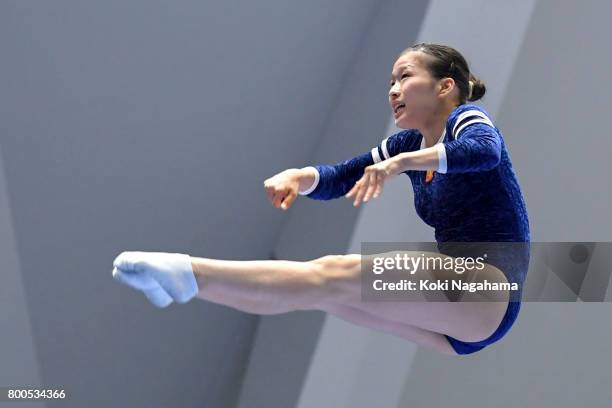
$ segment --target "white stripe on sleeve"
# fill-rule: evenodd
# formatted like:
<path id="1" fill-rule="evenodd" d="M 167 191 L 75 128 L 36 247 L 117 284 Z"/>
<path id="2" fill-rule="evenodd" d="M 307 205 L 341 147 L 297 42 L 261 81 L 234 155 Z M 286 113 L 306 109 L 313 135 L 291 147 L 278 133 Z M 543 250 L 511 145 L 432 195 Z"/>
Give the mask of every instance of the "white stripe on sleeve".
<path id="1" fill-rule="evenodd" d="M 382 161 L 379 154 L 378 149 L 378 147 L 374 147 L 371 151 L 372 158 L 374 162 L 374 163 L 378 163 Z"/>
<path id="2" fill-rule="evenodd" d="M 389 155 L 387 148 L 387 142 L 388 138 L 385 138 L 381 143 L 381 149 L 383 153 L 384 158 L 383 160 L 389 159 L 390 156 Z"/>
<path id="3" fill-rule="evenodd" d="M 465 119 L 472 116 L 476 116 L 483 119 L 485 123 L 490 124 L 493 128 L 494 126 L 491 121 L 487 116 L 487 115 L 480 111 L 476 110 L 470 110 L 460 114 L 457 118 L 453 127 L 452 134 L 456 141 L 458 134 L 457 128 L 461 123 Z"/>
<path id="4" fill-rule="evenodd" d="M 312 169 L 314 172 L 315 178 L 313 184 L 306 190 L 302 192 L 298 192 L 299 195 L 307 195 L 314 191 L 316 188 L 320 180 L 320 176 L 318 171 L 315 167 L 309 166 L 304 169 Z"/>
<path id="5" fill-rule="evenodd" d="M 492 127 L 494 127 L 494 126 L 490 120 L 485 120 L 481 118 L 478 118 L 471 120 L 461 125 L 457 130 L 455 139 L 457 139 L 462 130 L 469 125 L 476 123 L 484 123 Z"/>
<path id="6" fill-rule="evenodd" d="M 445 145 L 442 143 L 440 143 L 435 145 L 435 146 L 437 150 L 439 163 L 437 172 L 441 173 L 446 173 L 447 171 L 447 161 Z"/>

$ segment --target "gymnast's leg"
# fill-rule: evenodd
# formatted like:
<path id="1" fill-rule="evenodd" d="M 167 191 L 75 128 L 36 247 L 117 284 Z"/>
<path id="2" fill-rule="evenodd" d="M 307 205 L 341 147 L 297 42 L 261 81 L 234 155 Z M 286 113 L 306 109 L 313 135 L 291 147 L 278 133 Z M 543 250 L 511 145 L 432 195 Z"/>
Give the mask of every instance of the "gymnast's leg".
<path id="1" fill-rule="evenodd" d="M 458 355 L 452 347 L 444 335 L 417 327 L 384 319 L 370 314 L 359 309 L 348 306 L 336 304 L 330 304 L 325 307 L 328 313 L 355 324 L 391 334 L 410 341 L 414 343 L 439 352 L 450 355 Z"/>
<path id="2" fill-rule="evenodd" d="M 361 299 L 361 255 L 354 254 L 327 256 L 306 262 L 282 261 L 230 261 L 201 258 L 191 258 L 199 289 L 197 297 L 229 306 L 243 311 L 260 314 L 273 314 L 299 310 L 327 310 L 330 304 L 342 305 L 361 310 L 379 318 L 451 336 L 463 341 L 479 341 L 489 336 L 499 326 L 508 302 L 429 302 L 423 294 L 421 301 L 365 302 Z M 489 280 L 506 279 L 494 276 L 498 270 L 487 271 Z M 417 271 L 418 278 L 432 278 L 426 275 L 430 271 Z M 444 256 L 432 252 L 429 256 Z"/>
<path id="3" fill-rule="evenodd" d="M 202 299 L 230 306 L 246 312 L 261 314 L 283 313 L 295 310 L 316 309 L 325 311 L 342 319 L 358 325 L 389 333 L 442 353 L 452 355 L 456 355 L 446 338 L 442 334 L 375 316 L 357 308 L 331 302 L 325 294 L 330 288 L 325 286 L 326 278 L 330 278 L 335 273 L 334 269 L 342 266 L 335 264 L 326 271 L 318 268 L 322 260 L 339 260 L 343 258 L 331 256 L 310 262 L 274 261 L 228 261 L 200 258 L 192 258 L 192 264 L 200 290 L 197 296 Z"/>
<path id="4" fill-rule="evenodd" d="M 277 314 L 300 310 L 313 310 L 331 294 L 328 283 L 333 270 L 322 270 L 309 262 L 274 260 L 237 261 L 190 257 L 199 290 L 196 296 L 201 299 L 210 301 L 232 307 L 245 312 L 260 314 Z"/>
<path id="5" fill-rule="evenodd" d="M 382 319 L 420 328 L 434 332 L 448 335 L 465 342 L 473 342 L 482 340 L 490 336 L 499 326 L 507 308 L 509 296 L 507 291 L 499 291 L 489 298 L 477 293 L 465 293 L 460 302 L 440 301 L 431 301 L 431 297 L 419 291 L 413 291 L 409 301 L 364 301 L 361 297 L 361 272 L 372 270 L 372 260 L 374 256 L 362 256 L 355 254 L 339 256 L 328 256 L 311 261 L 324 270 L 331 269 L 345 271 L 341 274 L 335 273 L 334 285 L 342 287 L 342 290 L 335 289 L 338 294 L 333 301 L 357 309 Z M 417 269 L 413 276 L 416 281 L 422 280 L 453 279 L 457 277 L 454 271 Z M 485 264 L 485 268 L 472 277 L 474 281 L 507 282 L 503 273 L 492 265 Z M 419 257 L 424 252 L 406 251 L 396 251 L 377 255 L 391 258 L 398 254 Z M 434 257 L 451 258 L 446 255 L 433 252 L 425 252 L 426 257 Z M 445 299 L 447 294 L 430 291 L 429 295 L 436 294 L 437 299 Z"/>
<path id="6" fill-rule="evenodd" d="M 423 293 L 415 291 L 416 301 L 363 301 L 361 294 L 362 257 L 356 254 L 328 256 L 305 262 L 283 261 L 232 261 L 190 257 L 185 254 L 134 252 L 123 252 L 113 262 L 113 275 L 117 280 L 143 292 L 151 302 L 160 307 L 166 307 L 173 301 L 185 303 L 195 296 L 247 312 L 259 314 L 274 314 L 300 310 L 316 310 L 331 311 L 328 305 L 342 305 L 357 309 L 385 321 L 391 321 L 451 336 L 462 341 L 479 341 L 489 336 L 498 326 L 506 309 L 507 302 L 467 302 L 429 301 Z M 487 280 L 505 279 L 502 272 L 494 268 L 484 271 Z M 432 279 L 432 271 L 416 269 L 414 279 Z M 371 270 L 371 256 L 363 257 L 364 270 Z M 444 256 L 438 253 L 427 253 L 429 257 Z M 422 253 L 410 252 L 410 256 L 419 257 Z"/>

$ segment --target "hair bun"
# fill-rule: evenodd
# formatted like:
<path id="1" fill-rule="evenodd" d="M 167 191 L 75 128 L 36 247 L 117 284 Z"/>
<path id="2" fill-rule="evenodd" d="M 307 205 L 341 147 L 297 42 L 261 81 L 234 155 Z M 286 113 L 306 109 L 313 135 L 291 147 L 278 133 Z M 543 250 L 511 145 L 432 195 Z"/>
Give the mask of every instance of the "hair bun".
<path id="1" fill-rule="evenodd" d="M 482 98 L 486 92 L 486 87 L 484 83 L 478 79 L 472 76 L 469 82 L 469 90 L 467 100 L 470 101 L 476 101 Z"/>

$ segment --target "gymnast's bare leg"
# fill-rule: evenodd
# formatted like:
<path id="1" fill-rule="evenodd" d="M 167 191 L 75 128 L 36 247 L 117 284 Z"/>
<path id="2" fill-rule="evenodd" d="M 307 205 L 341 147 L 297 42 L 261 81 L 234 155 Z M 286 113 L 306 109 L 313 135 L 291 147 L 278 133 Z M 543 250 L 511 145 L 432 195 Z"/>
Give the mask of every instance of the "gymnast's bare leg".
<path id="1" fill-rule="evenodd" d="M 395 324 L 416 328 L 442 335 L 446 334 L 462 341 L 479 341 L 491 335 L 502 320 L 507 302 L 428 302 L 423 295 L 422 301 L 402 302 L 366 302 L 361 299 L 361 256 L 356 254 L 327 256 L 306 262 L 286 261 L 233 261 L 191 257 L 192 266 L 199 287 L 198 298 L 229 306 L 247 312 L 259 314 L 276 314 L 299 310 L 320 310 L 346 317 L 349 309 L 354 322 L 359 321 L 366 326 L 373 327 L 373 318 L 380 319 L 380 329 Z M 489 280 L 504 279 L 500 271 L 493 268 L 487 272 Z M 395 326 L 398 335 L 400 326 Z M 428 271 L 416 271 L 423 274 Z M 408 336 L 408 328 L 404 334 Z"/>
<path id="2" fill-rule="evenodd" d="M 450 355 L 458 355 L 444 336 L 444 335 L 413 326 L 388 320 L 377 316 L 372 315 L 360 309 L 349 306 L 335 304 L 331 304 L 326 307 L 326 311 L 330 314 L 352 323 L 379 331 L 389 333 L 435 351 Z"/>

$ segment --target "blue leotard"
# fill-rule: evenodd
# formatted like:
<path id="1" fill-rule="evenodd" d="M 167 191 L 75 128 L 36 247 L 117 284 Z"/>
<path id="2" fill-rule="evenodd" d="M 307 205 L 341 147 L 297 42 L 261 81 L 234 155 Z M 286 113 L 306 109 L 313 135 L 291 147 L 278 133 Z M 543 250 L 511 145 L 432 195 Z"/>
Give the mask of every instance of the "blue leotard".
<path id="1" fill-rule="evenodd" d="M 527 209 L 501 133 L 494 125 L 486 111 L 477 105 L 463 104 L 454 109 L 448 117 L 445 129 L 436 147 L 441 164 L 431 181 L 425 181 L 425 171 L 410 170 L 403 172 L 410 177 L 413 187 L 416 212 L 423 221 L 435 229 L 435 238 L 442 253 L 458 256 L 453 251 L 453 242 L 507 242 L 528 243 L 530 239 Z M 304 194 L 313 199 L 328 200 L 345 195 L 362 176 L 366 167 L 404 152 L 415 151 L 425 147 L 421 133 L 415 129 L 408 129 L 395 134 L 384 140 L 369 152 L 335 165 L 315 165 L 317 176 L 312 187 Z M 509 282 L 516 282 L 522 288 L 529 262 L 529 244 L 510 247 L 498 247 L 490 253 L 486 261 L 502 270 Z M 457 353 L 466 354 L 473 353 L 498 340 L 507 332 L 517 316 L 520 308 L 520 292 L 512 294 L 505 316 L 496 332 L 488 338 L 479 342 L 465 342 L 446 336 Z"/>

